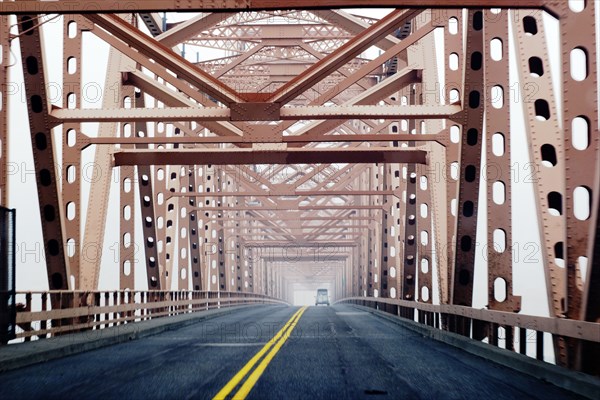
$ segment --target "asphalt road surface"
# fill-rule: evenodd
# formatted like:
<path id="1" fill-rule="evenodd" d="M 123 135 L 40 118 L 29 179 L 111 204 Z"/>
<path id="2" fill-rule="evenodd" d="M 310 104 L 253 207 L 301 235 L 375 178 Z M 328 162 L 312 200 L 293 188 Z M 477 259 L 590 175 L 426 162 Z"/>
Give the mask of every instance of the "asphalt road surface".
<path id="1" fill-rule="evenodd" d="M 277 347 L 277 342 L 269 340 L 283 327 L 293 328 L 289 337 L 283 336 L 279 348 L 249 391 L 248 399 L 542 399 L 568 399 L 577 397 L 558 388 L 419 335 L 390 322 L 349 306 L 308 307 L 295 322 L 293 318 L 299 307 L 270 306 L 251 308 L 158 335 L 0 374 L 0 399 L 168 399 L 213 398 L 261 349 L 266 356 Z M 230 397 L 247 381 L 262 361 L 258 361 L 240 383 L 230 393 Z M 262 350 L 270 343 L 268 351 Z"/>

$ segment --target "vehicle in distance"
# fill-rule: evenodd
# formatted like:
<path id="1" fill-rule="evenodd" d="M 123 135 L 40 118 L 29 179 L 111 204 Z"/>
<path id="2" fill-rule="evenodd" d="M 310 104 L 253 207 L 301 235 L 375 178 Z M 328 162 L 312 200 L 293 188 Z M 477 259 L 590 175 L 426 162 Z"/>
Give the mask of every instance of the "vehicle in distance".
<path id="1" fill-rule="evenodd" d="M 328 290 L 326 289 L 318 289 L 315 304 L 317 306 L 320 304 L 324 304 L 328 306 L 330 305 L 329 301 Z"/>

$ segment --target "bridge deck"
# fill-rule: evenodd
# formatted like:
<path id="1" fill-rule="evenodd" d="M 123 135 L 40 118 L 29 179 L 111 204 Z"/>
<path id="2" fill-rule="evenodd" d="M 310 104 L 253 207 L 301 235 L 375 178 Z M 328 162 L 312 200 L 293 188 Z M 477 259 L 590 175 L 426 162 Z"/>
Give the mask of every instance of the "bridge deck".
<path id="1" fill-rule="evenodd" d="M 276 354 L 249 394 L 250 399 L 285 398 L 366 398 L 371 397 L 397 399 L 462 399 L 483 398 L 506 399 L 565 399 L 578 397 L 552 385 L 523 375 L 445 344 L 426 338 L 389 321 L 349 306 L 309 307 L 301 316 L 290 337 Z M 157 335 L 0 374 L 0 398 L 194 398 L 212 398 L 275 334 L 299 308 L 278 306 L 250 308 Z"/>

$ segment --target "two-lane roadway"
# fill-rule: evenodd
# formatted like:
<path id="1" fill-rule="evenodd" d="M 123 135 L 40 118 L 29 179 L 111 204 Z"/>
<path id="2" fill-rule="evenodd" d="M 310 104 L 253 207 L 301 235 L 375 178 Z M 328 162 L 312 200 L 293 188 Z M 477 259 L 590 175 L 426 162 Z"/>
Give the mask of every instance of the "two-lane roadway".
<path id="1" fill-rule="evenodd" d="M 391 322 L 350 306 L 310 307 L 261 306 L 248 308 L 165 333 L 0 374 L 0 399 L 105 399 L 122 398 L 145 399 L 211 399 L 219 393 L 251 399 L 484 399 L 568 399 L 577 397 L 552 385 L 534 379 L 413 332 Z"/>

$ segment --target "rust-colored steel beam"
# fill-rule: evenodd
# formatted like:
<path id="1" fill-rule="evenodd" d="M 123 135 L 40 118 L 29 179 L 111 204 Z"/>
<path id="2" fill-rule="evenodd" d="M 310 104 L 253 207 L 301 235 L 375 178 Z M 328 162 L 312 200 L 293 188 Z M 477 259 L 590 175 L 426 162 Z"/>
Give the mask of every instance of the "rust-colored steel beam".
<path id="1" fill-rule="evenodd" d="M 483 133 L 484 103 L 488 95 L 484 87 L 483 50 L 483 29 L 485 22 L 482 10 L 469 10 L 467 22 L 465 63 L 462 96 L 465 107 L 461 122 L 463 126 L 460 147 L 460 176 L 456 234 L 456 256 L 453 285 L 452 304 L 471 306 L 472 302 L 474 276 L 478 202 L 479 192 L 481 155 Z"/>
<path id="2" fill-rule="evenodd" d="M 62 122 L 107 122 L 130 121 L 140 122 L 197 121 L 258 121 L 303 120 L 376 119 L 420 118 L 447 119 L 460 112 L 462 108 L 458 105 L 432 106 L 372 106 L 368 105 L 334 106 L 321 106 L 287 107 L 279 109 L 277 103 L 243 103 L 232 109 L 218 107 L 192 108 L 183 108 L 179 107 L 154 109 L 122 109 L 108 110 L 86 109 L 54 109 L 50 114 L 56 125 Z"/>
<path id="3" fill-rule="evenodd" d="M 200 192 L 181 192 L 173 193 L 172 196 L 191 197 L 212 197 L 223 196 L 246 197 L 265 197 L 292 196 L 296 197 L 319 196 L 387 196 L 391 195 L 398 196 L 400 193 L 396 191 L 388 190 L 361 191 L 353 190 L 294 190 L 283 190 L 279 191 L 265 191 L 247 192 L 243 191 L 233 192 L 218 192 L 214 193 Z"/>
<path id="4" fill-rule="evenodd" d="M 231 0 L 187 0 L 184 9 L 180 0 L 139 0 L 123 2 L 112 0 L 96 0 L 92 2 L 81 0 L 22 0 L 17 2 L 5 1 L 0 2 L 0 14 L 42 13 L 46 14 L 85 13 L 144 12 L 188 11 L 192 12 L 209 11 L 244 11 L 284 9 L 320 9 L 343 8 L 378 7 L 452 8 L 476 8 L 481 7 L 481 0 L 321 0 L 310 2 L 303 0 L 289 0 L 284 3 L 277 2 L 270 0 L 247 0 L 243 1 Z M 486 2 L 486 7 L 511 8 L 542 8 L 557 2 L 549 0 L 490 0 Z"/>
<path id="5" fill-rule="evenodd" d="M 305 149 L 270 150 L 232 149 L 215 150 L 207 149 L 153 150 L 134 150 L 124 149 L 115 153 L 114 157 L 116 166 L 129 165 L 171 165 L 175 164 L 198 165 L 206 164 L 217 165 L 285 164 L 357 163 L 412 163 L 425 164 L 427 160 L 426 151 L 413 149 L 366 148 L 364 149 Z"/>
<path id="6" fill-rule="evenodd" d="M 8 66 L 10 63 L 10 52 L 4 51 L 0 57 L 0 148 L 0 205 L 8 208 L 8 173 L 7 169 L 8 165 L 8 121 L 8 97 L 9 71 Z M 10 27 L 9 20 L 9 16 L 0 16 L 0 45 L 4 45 L 9 43 Z"/>
<path id="7" fill-rule="evenodd" d="M 329 73 L 333 72 L 366 49 L 383 38 L 408 21 L 420 14 L 420 11 L 414 10 L 396 10 L 365 30 L 325 58 L 321 60 L 308 69 L 303 73 L 285 84 L 281 87 L 270 97 L 270 101 L 285 104 L 293 99 L 321 80 Z"/>
<path id="8" fill-rule="evenodd" d="M 317 137 L 283 136 L 278 137 L 254 138 L 245 136 L 235 137 L 224 137 L 220 136 L 208 137 L 195 137 L 191 136 L 177 137 L 89 137 L 85 136 L 80 139 L 83 148 L 93 145 L 124 144 L 146 145 L 151 144 L 172 144 L 187 145 L 232 143 L 230 144 L 251 143 L 299 143 L 306 144 L 307 142 L 324 143 L 372 142 L 384 142 L 413 141 L 422 142 L 435 141 L 443 146 L 447 141 L 447 134 L 444 133 L 423 135 L 419 134 L 395 134 L 382 133 L 378 134 L 337 134 L 325 135 Z"/>
<path id="9" fill-rule="evenodd" d="M 20 35 L 21 57 L 23 69 L 29 125 L 35 170 L 41 220 L 42 236 L 44 244 L 48 283 L 50 290 L 65 290 L 72 289 L 69 266 L 65 246 L 67 242 L 63 234 L 64 209 L 59 194 L 59 185 L 56 174 L 56 162 L 54 154 L 55 148 L 51 127 L 48 123 L 48 116 L 50 105 L 47 90 L 48 81 L 46 76 L 42 32 L 36 24 L 37 16 L 33 15 L 21 15 L 18 20 L 18 27 Z"/>
<path id="10" fill-rule="evenodd" d="M 521 309 L 520 296 L 513 295 L 512 262 L 512 203 L 511 154 L 505 150 L 510 148 L 510 123 L 511 119 L 510 102 L 510 94 L 505 91 L 509 86 L 509 65 L 511 58 L 508 47 L 509 39 L 509 10 L 501 10 L 499 15 L 485 9 L 484 16 L 487 22 L 484 27 L 485 59 L 485 87 L 489 91 L 496 91 L 489 94 L 486 100 L 486 158 L 487 212 L 488 235 L 487 242 L 488 277 L 488 304 L 490 309 L 517 312 Z M 490 42 L 500 40 L 502 57 L 498 58 L 496 54 L 492 55 Z"/>
<path id="11" fill-rule="evenodd" d="M 175 53 L 168 47 L 162 44 L 156 40 L 147 36 L 137 29 L 116 16 L 93 13 L 83 14 L 91 21 L 125 42 L 130 46 L 158 62 L 205 93 L 226 104 L 243 101 L 241 97 L 233 89 L 222 83 L 210 75 L 198 69 L 180 55 Z"/>

